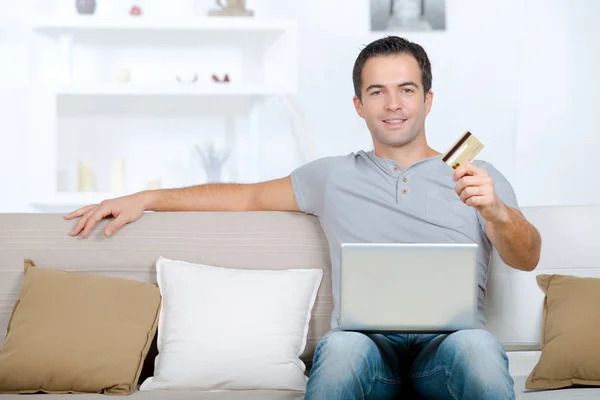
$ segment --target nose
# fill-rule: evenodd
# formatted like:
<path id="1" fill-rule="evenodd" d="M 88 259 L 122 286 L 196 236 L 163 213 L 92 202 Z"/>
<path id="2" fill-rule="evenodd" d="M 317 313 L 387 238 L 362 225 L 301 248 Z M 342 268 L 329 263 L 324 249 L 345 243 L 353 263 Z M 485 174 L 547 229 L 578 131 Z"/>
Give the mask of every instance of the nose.
<path id="1" fill-rule="evenodd" d="M 399 110 L 403 108 L 402 107 L 400 96 L 394 93 L 392 94 L 388 94 L 386 97 L 386 101 L 385 106 L 387 111 L 389 111 L 394 112 Z"/>

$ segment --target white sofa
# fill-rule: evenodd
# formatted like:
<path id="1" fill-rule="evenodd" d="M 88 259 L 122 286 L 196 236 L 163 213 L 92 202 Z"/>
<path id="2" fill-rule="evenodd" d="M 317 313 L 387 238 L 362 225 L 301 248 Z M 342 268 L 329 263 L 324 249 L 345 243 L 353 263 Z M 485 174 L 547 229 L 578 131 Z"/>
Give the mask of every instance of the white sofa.
<path id="1" fill-rule="evenodd" d="M 544 296 L 535 279 L 536 275 L 542 273 L 573 275 L 591 277 L 600 277 L 600 245 L 597 231 L 600 224 L 600 206 L 549 206 L 547 207 L 524 207 L 523 211 L 529 221 L 537 227 L 542 237 L 542 252 L 539 265 L 534 272 L 523 272 L 512 269 L 503 263 L 496 252 L 494 253 L 487 285 L 488 290 L 486 298 L 486 317 L 487 327 L 504 345 L 508 351 L 510 371 L 515 381 L 515 389 L 518 399 L 534 400 L 541 399 L 600 399 L 600 388 L 581 388 L 535 391 L 525 390 L 525 382 L 529 374 L 539 360 L 543 304 Z"/>
<path id="2" fill-rule="evenodd" d="M 101 234 L 108 221 L 103 220 L 89 239 L 72 238 L 67 235 L 74 222 L 66 221 L 59 214 L 0 214 L 0 338 L 1 347 L 9 314 L 20 290 L 24 257 L 33 259 L 39 267 L 58 268 L 155 282 L 154 262 L 160 256 L 216 265 L 245 268 L 320 268 L 324 270 L 324 277 L 313 311 L 307 347 L 302 359 L 309 365 L 316 343 L 328 329 L 332 307 L 330 266 L 326 240 L 316 218 L 298 213 L 255 212 L 251 213 L 149 213 L 135 223 L 126 226 L 113 237 L 107 239 Z M 582 388 L 547 391 L 525 391 L 525 380 L 539 358 L 543 294 L 536 284 L 535 275 L 539 273 L 558 273 L 600 277 L 600 248 L 595 239 L 600 220 L 600 206 L 577 206 L 573 207 L 534 207 L 522 209 L 526 216 L 542 232 L 543 248 L 540 264 L 536 271 L 527 273 L 510 269 L 494 254 L 489 277 L 486 304 L 487 327 L 501 340 L 509 352 L 510 370 L 515 380 L 517 399 L 600 399 L 600 388 Z M 301 393 L 272 391 L 199 393 L 181 392 L 136 392 L 129 396 L 136 399 L 298 399 L 303 397 Z M 53 399 L 72 399 L 73 395 L 48 395 Z M 75 395 L 77 399 L 100 398 L 101 395 Z M 19 399 L 23 396 L 0 395 L 0 400 Z"/>

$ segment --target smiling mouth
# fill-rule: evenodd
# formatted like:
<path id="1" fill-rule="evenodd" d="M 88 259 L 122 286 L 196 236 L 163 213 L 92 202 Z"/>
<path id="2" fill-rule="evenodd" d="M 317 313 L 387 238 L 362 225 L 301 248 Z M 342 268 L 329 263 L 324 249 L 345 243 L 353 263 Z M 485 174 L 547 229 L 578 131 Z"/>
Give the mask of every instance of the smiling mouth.
<path id="1" fill-rule="evenodd" d="M 387 126 L 392 127 L 400 127 L 404 125 L 407 120 L 408 119 L 386 119 L 388 120 L 383 120 L 383 121 Z"/>

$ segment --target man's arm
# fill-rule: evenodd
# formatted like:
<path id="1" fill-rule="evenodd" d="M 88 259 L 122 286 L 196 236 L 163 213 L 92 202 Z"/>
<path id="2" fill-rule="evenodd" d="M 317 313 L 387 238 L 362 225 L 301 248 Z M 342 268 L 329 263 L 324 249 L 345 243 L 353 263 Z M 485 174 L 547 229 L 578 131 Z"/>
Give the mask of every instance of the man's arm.
<path id="1" fill-rule="evenodd" d="M 78 209 L 65 216 L 66 220 L 82 217 L 70 234 L 76 236 L 83 231 L 82 237 L 88 237 L 94 225 L 105 217 L 111 215 L 116 218 L 106 227 L 104 234 L 110 236 L 124 225 L 140 218 L 144 211 L 257 211 L 261 210 L 300 211 L 293 188 L 290 176 L 282 178 L 253 184 L 207 184 L 177 189 L 145 191 L 130 195 L 104 201 L 99 204 L 91 205 Z"/>
<path id="2" fill-rule="evenodd" d="M 150 211 L 267 211 L 271 210 L 286 211 L 300 211 L 294 193 L 290 176 L 282 178 L 253 184 L 207 184 L 178 189 L 159 190 L 147 192 L 144 209 Z"/>
<path id="3" fill-rule="evenodd" d="M 536 228 L 526 220 L 524 216 L 516 209 L 508 207 L 497 195 L 492 178 L 488 174 L 486 170 L 473 164 L 469 163 L 456 169 L 453 178 L 456 182 L 455 191 L 464 203 L 475 208 L 485 220 L 485 233 L 505 263 L 513 268 L 525 271 L 531 271 L 536 268 L 540 258 L 541 246 L 541 237 Z"/>
<path id="4" fill-rule="evenodd" d="M 539 262 L 541 249 L 541 237 L 537 229 L 525 219 L 523 215 L 518 211 L 503 205 L 506 209 L 505 216 L 500 218 L 494 222 L 487 222 L 485 228 L 486 234 L 504 262 L 508 265 L 514 268 L 525 271 L 531 271 L 535 269 Z"/>

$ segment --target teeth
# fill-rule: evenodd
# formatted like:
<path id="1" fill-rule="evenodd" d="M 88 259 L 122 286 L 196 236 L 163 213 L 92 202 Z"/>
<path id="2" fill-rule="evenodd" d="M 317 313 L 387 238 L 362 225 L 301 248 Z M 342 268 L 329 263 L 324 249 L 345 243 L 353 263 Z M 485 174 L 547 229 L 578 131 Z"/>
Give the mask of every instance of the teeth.
<path id="1" fill-rule="evenodd" d="M 401 123 L 403 121 L 401 120 L 387 120 L 384 122 L 395 124 Z"/>

